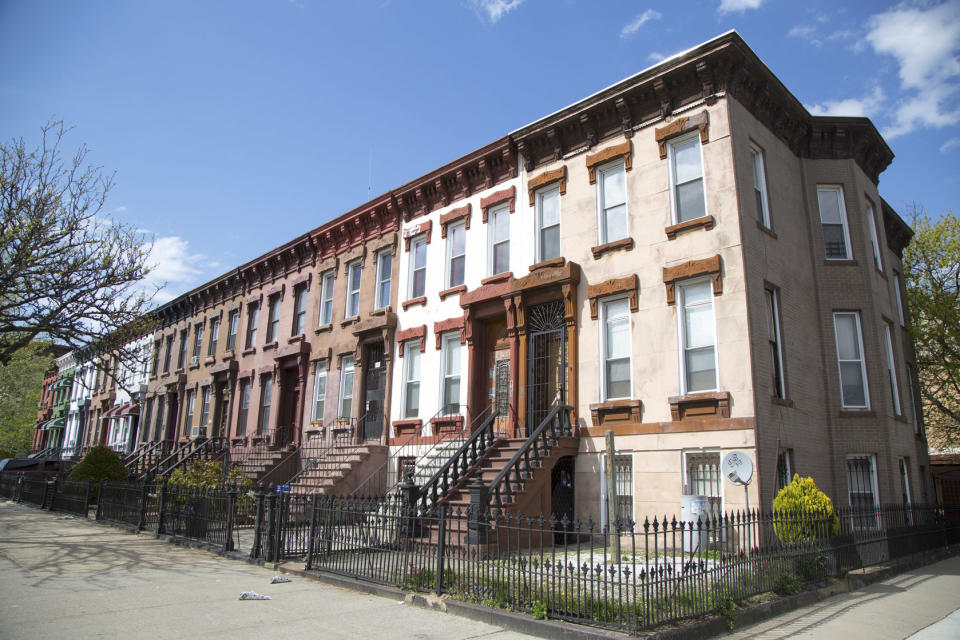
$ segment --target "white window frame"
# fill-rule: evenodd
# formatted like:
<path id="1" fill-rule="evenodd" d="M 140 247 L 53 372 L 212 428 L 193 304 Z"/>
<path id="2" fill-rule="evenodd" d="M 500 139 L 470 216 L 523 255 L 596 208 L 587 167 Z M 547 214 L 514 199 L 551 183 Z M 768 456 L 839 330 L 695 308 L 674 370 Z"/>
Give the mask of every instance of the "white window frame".
<path id="1" fill-rule="evenodd" d="M 347 274 L 346 281 L 345 310 L 345 318 L 351 318 L 359 316 L 359 300 L 362 281 L 362 261 L 358 259 L 348 263 L 346 267 Z M 355 289 L 351 289 L 355 268 L 357 271 L 357 281 Z"/>
<path id="2" fill-rule="evenodd" d="M 444 415 L 454 415 L 459 414 L 460 404 L 460 395 L 462 391 L 463 372 L 462 349 L 459 330 L 443 333 L 441 340 L 441 352 L 442 357 L 440 373 L 440 409 Z M 452 379 L 457 378 L 457 385 L 458 393 L 456 398 L 448 398 L 446 392 L 448 379 Z M 457 359 L 457 375 L 448 375 L 447 372 L 451 359 L 454 354 Z M 456 407 L 455 411 L 446 410 L 452 405 Z M 415 352 L 419 355 L 419 348 Z"/>
<path id="3" fill-rule="evenodd" d="M 688 220 L 695 220 L 709 215 L 706 194 L 707 195 L 702 147 L 699 136 L 699 132 L 695 131 L 690 134 L 681 136 L 667 142 L 668 167 L 670 194 L 671 220 L 673 225 L 680 222 L 677 192 L 678 186 L 676 177 L 675 156 L 675 147 L 695 139 L 699 151 L 700 167 L 700 177 L 704 201 L 703 215 Z"/>
<path id="4" fill-rule="evenodd" d="M 332 324 L 333 314 L 333 303 L 335 280 L 335 274 L 333 269 L 324 272 L 321 276 L 321 299 L 318 317 L 318 326 L 325 326 Z"/>
<path id="5" fill-rule="evenodd" d="M 902 416 L 902 407 L 897 375 L 895 354 L 893 344 L 893 329 L 890 323 L 884 322 L 885 347 L 887 366 L 888 379 L 890 384 L 894 414 L 898 416 Z"/>
<path id="6" fill-rule="evenodd" d="M 627 297 L 623 296 L 604 298 L 600 302 L 600 321 L 599 325 L 600 339 L 600 351 L 599 355 L 601 380 L 600 389 L 602 401 L 618 399 L 628 399 L 632 397 L 633 388 L 632 329 L 631 314 Z M 617 396 L 609 395 L 607 367 L 607 349 L 609 337 L 609 306 L 618 302 L 627 302 L 625 313 L 623 317 L 627 323 L 629 340 L 630 344 L 627 355 L 629 376 L 628 381 L 628 394 L 624 396 Z"/>
<path id="7" fill-rule="evenodd" d="M 261 377 L 261 385 L 260 400 L 258 406 L 258 412 L 256 430 L 256 435 L 266 435 L 269 431 L 270 417 L 270 413 L 272 409 L 273 401 L 274 380 L 272 374 L 266 374 Z"/>
<path id="8" fill-rule="evenodd" d="M 867 377 L 862 329 L 860 313 L 855 311 L 833 312 L 834 326 L 835 350 L 837 358 L 841 405 L 843 409 L 864 410 L 870 410 L 870 402 L 869 383 Z M 859 360 L 861 375 L 863 381 L 864 405 L 847 405 L 843 393 L 843 377 L 841 364 L 844 362 L 856 362 L 856 360 L 842 360 L 840 355 L 839 346 L 839 338 L 837 330 L 837 320 L 838 316 L 853 316 L 855 319 L 855 323 L 858 342 L 858 349 L 860 356 Z"/>
<path id="9" fill-rule="evenodd" d="M 550 229 L 556 226 L 558 230 L 558 255 L 563 255 L 561 239 L 562 235 L 562 199 L 560 196 L 559 185 L 553 184 L 535 191 L 535 228 L 536 261 L 540 262 L 557 257 L 546 258 L 543 253 L 542 236 L 544 229 L 542 225 L 542 204 L 544 196 L 548 194 L 556 193 L 558 210 L 557 223 L 546 228 Z"/>
<path id="10" fill-rule="evenodd" d="M 908 388 L 915 434 L 920 435 L 921 429 L 920 408 L 917 401 L 918 394 L 916 388 L 916 380 L 914 372 L 914 368 L 909 362 L 906 366 L 908 381 Z"/>
<path id="11" fill-rule="evenodd" d="M 219 340 L 219 334 L 221 321 L 220 316 L 213 316 L 210 320 L 210 330 L 208 340 L 208 356 L 215 356 Z"/>
<path id="12" fill-rule="evenodd" d="M 200 417 L 198 425 L 201 429 L 212 421 L 211 411 L 211 387 L 208 385 L 201 388 L 201 402 Z"/>
<path id="13" fill-rule="evenodd" d="M 898 315 L 898 320 L 901 327 L 905 327 L 905 317 L 903 299 L 901 284 L 901 277 L 898 272 L 894 272 L 893 276 L 894 286 L 894 290 Z"/>
<path id="14" fill-rule="evenodd" d="M 408 253 L 409 269 L 408 271 L 409 275 L 408 279 L 407 296 L 408 300 L 420 297 L 426 295 L 426 281 L 428 258 L 428 252 L 425 233 L 411 239 L 410 249 Z M 420 292 L 415 292 L 415 276 L 416 272 L 422 270 L 424 273 L 424 289 Z M 424 263 L 422 267 L 416 267 L 416 256 L 418 247 L 422 245 L 425 247 L 424 252 Z"/>
<path id="15" fill-rule="evenodd" d="M 868 227 L 872 248 L 874 263 L 877 270 L 883 273 L 883 265 L 881 253 L 881 246 L 879 240 L 878 231 L 875 214 L 875 207 L 868 198 L 865 203 Z"/>
<path id="16" fill-rule="evenodd" d="M 315 367 L 314 390 L 312 409 L 312 421 L 322 423 L 324 418 L 326 389 L 326 385 L 328 372 L 328 366 L 326 361 L 318 361 Z"/>
<path id="17" fill-rule="evenodd" d="M 487 272 L 489 276 L 493 276 L 499 273 L 505 273 L 510 271 L 510 217 L 509 204 L 502 204 L 490 209 L 488 213 L 487 245 L 488 263 L 488 267 Z M 495 261 L 495 248 L 501 245 L 506 245 L 507 249 L 507 267 L 505 271 L 497 271 Z M 497 225 L 499 220 L 505 221 L 507 228 L 506 239 L 498 242 L 496 240 Z"/>
<path id="18" fill-rule="evenodd" d="M 750 150 L 754 181 L 753 188 L 755 195 L 759 195 L 760 208 L 758 212 L 758 221 L 764 228 L 771 229 L 771 220 L 765 171 L 765 155 L 763 149 L 754 144 L 750 144 Z"/>
<path id="19" fill-rule="evenodd" d="M 774 356 L 777 360 L 776 364 L 778 365 L 780 373 L 780 388 L 774 390 L 774 396 L 782 400 L 787 398 L 787 388 L 783 354 L 783 345 L 781 329 L 781 314 L 779 289 L 769 287 L 765 289 L 765 315 L 768 315 L 767 322 L 773 321 L 773 327 L 774 337 L 776 341 L 776 352 Z M 772 307 L 767 310 L 766 303 L 768 296 Z"/>
<path id="20" fill-rule="evenodd" d="M 340 368 L 340 387 L 338 400 L 337 415 L 338 419 L 348 419 L 352 417 L 352 402 L 354 393 L 355 379 L 355 363 L 353 355 L 346 355 L 341 357 Z M 344 402 L 347 402 L 347 413 L 344 415 Z M 349 378 L 349 384 L 346 383 Z"/>
<path id="21" fill-rule="evenodd" d="M 378 252 L 376 258 L 377 269 L 376 280 L 375 309 L 379 310 L 390 305 L 390 286 L 392 282 L 392 268 L 393 254 L 392 250 L 388 248 Z M 389 268 L 384 268 L 384 260 L 387 256 L 391 259 Z M 387 284 L 385 300 L 383 294 L 384 284 Z"/>
<path id="22" fill-rule="evenodd" d="M 227 348 L 229 350 L 235 350 L 239 328 L 241 309 L 237 308 L 238 309 L 232 309 L 228 314 L 228 325 Z"/>
<path id="23" fill-rule="evenodd" d="M 909 475 L 910 475 L 909 458 L 905 457 L 898 457 L 898 470 L 901 477 L 901 484 L 905 499 L 905 506 L 910 507 L 912 504 L 912 493 Z"/>
<path id="24" fill-rule="evenodd" d="M 237 436 L 246 436 L 249 417 L 250 395 L 252 387 L 252 378 L 242 378 L 239 382 L 237 408 L 237 424 L 235 430 Z"/>
<path id="25" fill-rule="evenodd" d="M 419 392 L 421 387 L 422 369 L 418 365 L 418 378 L 411 378 L 414 359 L 419 365 L 422 364 L 419 340 L 413 340 L 405 343 L 402 395 L 401 414 L 403 419 L 414 419 L 419 417 L 421 395 Z M 410 387 L 412 385 L 416 385 L 418 393 L 417 407 L 415 412 L 408 412 L 408 402 Z"/>
<path id="26" fill-rule="evenodd" d="M 455 223 L 450 224 L 447 228 L 445 270 L 444 283 L 445 281 L 445 288 L 451 288 L 465 284 L 466 280 L 466 231 L 465 222 L 461 220 Z M 455 283 L 452 281 L 453 269 L 453 261 L 458 258 L 462 258 L 464 262 L 463 282 Z M 457 254 L 453 254 L 453 235 L 459 231 L 464 234 L 463 253 Z"/>
<path id="27" fill-rule="evenodd" d="M 824 235 L 824 243 L 825 259 L 833 261 L 844 260 L 852 260 L 854 256 L 850 237 L 849 224 L 843 189 L 842 185 L 817 184 L 818 211 L 820 215 L 821 227 L 821 231 L 823 228 L 823 212 L 819 204 L 820 192 L 829 192 L 836 193 L 838 197 L 838 203 L 841 221 L 840 222 L 843 233 L 845 253 L 844 257 L 831 257 L 826 254 L 826 238 Z"/>
<path id="28" fill-rule="evenodd" d="M 598 239 L 600 245 L 630 237 L 629 224 L 629 218 L 626 175 L 625 163 L 623 159 L 618 159 L 596 168 L 596 188 Z M 616 238 L 611 238 L 607 226 L 607 218 L 606 213 L 607 209 L 622 205 L 618 204 L 608 208 L 604 186 L 604 175 L 618 171 L 623 175 L 624 192 L 623 215 L 624 236 Z"/>
<path id="29" fill-rule="evenodd" d="M 184 426 L 183 433 L 186 435 L 193 435 L 193 431 L 194 427 L 193 422 L 195 398 L 196 394 L 193 388 L 185 390 L 184 415 Z"/>
<path id="30" fill-rule="evenodd" d="M 247 307 L 247 325 L 245 333 L 245 349 L 255 348 L 256 344 L 258 327 L 258 319 L 260 311 L 260 306 L 259 302 L 251 302 Z"/>
<path id="31" fill-rule="evenodd" d="M 294 287 L 293 301 L 294 305 L 293 322 L 291 336 L 295 336 L 304 334 L 306 329 L 306 318 L 308 294 L 306 283 L 302 283 Z"/>
<path id="32" fill-rule="evenodd" d="M 715 391 L 719 388 L 719 371 L 716 324 L 716 318 L 713 298 L 714 298 L 710 280 L 700 278 L 676 283 L 677 307 L 678 350 L 681 394 Z M 713 345 L 715 378 L 714 386 L 708 389 L 690 390 L 687 382 L 686 357 L 686 332 L 685 311 L 687 307 L 686 300 L 686 289 L 705 284 L 709 289 L 709 301 L 713 330 Z"/>
<path id="33" fill-rule="evenodd" d="M 279 330 L 281 310 L 281 297 L 278 292 L 268 298 L 268 323 L 266 331 L 266 343 L 276 342 L 279 337 Z"/>

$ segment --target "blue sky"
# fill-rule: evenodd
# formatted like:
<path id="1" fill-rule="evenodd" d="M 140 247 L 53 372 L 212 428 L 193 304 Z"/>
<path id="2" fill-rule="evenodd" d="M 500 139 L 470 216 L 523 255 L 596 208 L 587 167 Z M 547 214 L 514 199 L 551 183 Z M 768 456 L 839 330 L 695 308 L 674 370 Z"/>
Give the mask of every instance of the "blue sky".
<path id="1" fill-rule="evenodd" d="M 891 3 L 779 2 L 772 0 L 690 0 L 684 3 L 583 0 L 359 0 L 336 2 L 281 0 L 89 2 L 30 0 L 2 0 L 0 12 L 0 140 L 22 136 L 34 145 L 42 124 L 54 116 L 76 127 L 66 139 L 67 150 L 86 142 L 92 161 L 116 172 L 116 184 L 105 211 L 154 235 L 155 279 L 169 283 L 159 300 L 169 299 L 348 210 L 377 195 L 674 54 L 734 28 L 799 99 L 815 113 L 871 116 L 897 156 L 880 180 L 880 193 L 905 215 L 915 203 L 933 214 L 960 207 L 960 1 Z"/>

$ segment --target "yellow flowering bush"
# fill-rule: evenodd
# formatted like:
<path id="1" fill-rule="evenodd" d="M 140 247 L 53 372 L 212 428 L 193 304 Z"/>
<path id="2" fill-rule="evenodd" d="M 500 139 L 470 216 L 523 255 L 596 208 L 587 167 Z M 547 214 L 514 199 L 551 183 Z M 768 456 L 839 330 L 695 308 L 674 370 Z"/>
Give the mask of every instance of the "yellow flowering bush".
<path id="1" fill-rule="evenodd" d="M 804 478 L 795 473 L 792 482 L 781 489 L 773 501 L 774 530 L 782 542 L 788 544 L 809 542 L 816 539 L 836 535 L 839 530 L 839 521 L 831 499 L 817 487 L 812 478 Z"/>

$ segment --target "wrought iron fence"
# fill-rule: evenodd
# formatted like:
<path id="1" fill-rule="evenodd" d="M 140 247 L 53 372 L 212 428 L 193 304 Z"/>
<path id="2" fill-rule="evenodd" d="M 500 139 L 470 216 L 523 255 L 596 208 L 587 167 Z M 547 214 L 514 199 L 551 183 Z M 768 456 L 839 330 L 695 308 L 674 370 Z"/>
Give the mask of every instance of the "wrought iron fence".
<path id="1" fill-rule="evenodd" d="M 9 473 L 0 474 L 0 496 L 12 500 L 16 500 L 19 492 L 19 477 L 17 474 Z"/>
<path id="2" fill-rule="evenodd" d="M 198 489 L 165 485 L 161 489 L 163 494 L 158 527 L 158 533 L 188 538 L 212 544 L 227 550 L 233 550 L 235 545 L 233 534 L 233 512 L 237 494 L 237 489 Z"/>
<path id="3" fill-rule="evenodd" d="M 59 480 L 55 486 L 55 490 L 50 499 L 50 510 L 70 513 L 87 518 L 89 511 L 90 489 L 90 481 L 83 481 Z"/>
<path id="4" fill-rule="evenodd" d="M 24 475 L 22 477 L 18 501 L 42 507 L 46 507 L 48 477 L 41 475 Z"/>
<path id="5" fill-rule="evenodd" d="M 96 515 L 96 519 L 123 525 L 139 530 L 145 528 L 147 524 L 147 511 L 156 511 L 156 493 L 154 485 L 148 483 L 116 482 L 101 481 L 99 488 Z"/>

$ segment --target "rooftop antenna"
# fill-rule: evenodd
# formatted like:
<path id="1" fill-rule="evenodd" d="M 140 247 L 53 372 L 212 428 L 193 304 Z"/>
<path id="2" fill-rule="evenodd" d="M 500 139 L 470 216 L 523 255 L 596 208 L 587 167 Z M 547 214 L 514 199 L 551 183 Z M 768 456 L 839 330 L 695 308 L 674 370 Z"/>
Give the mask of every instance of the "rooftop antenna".
<path id="1" fill-rule="evenodd" d="M 372 183 L 372 149 L 369 153 L 368 172 L 368 191 L 367 200 L 371 199 Z"/>

